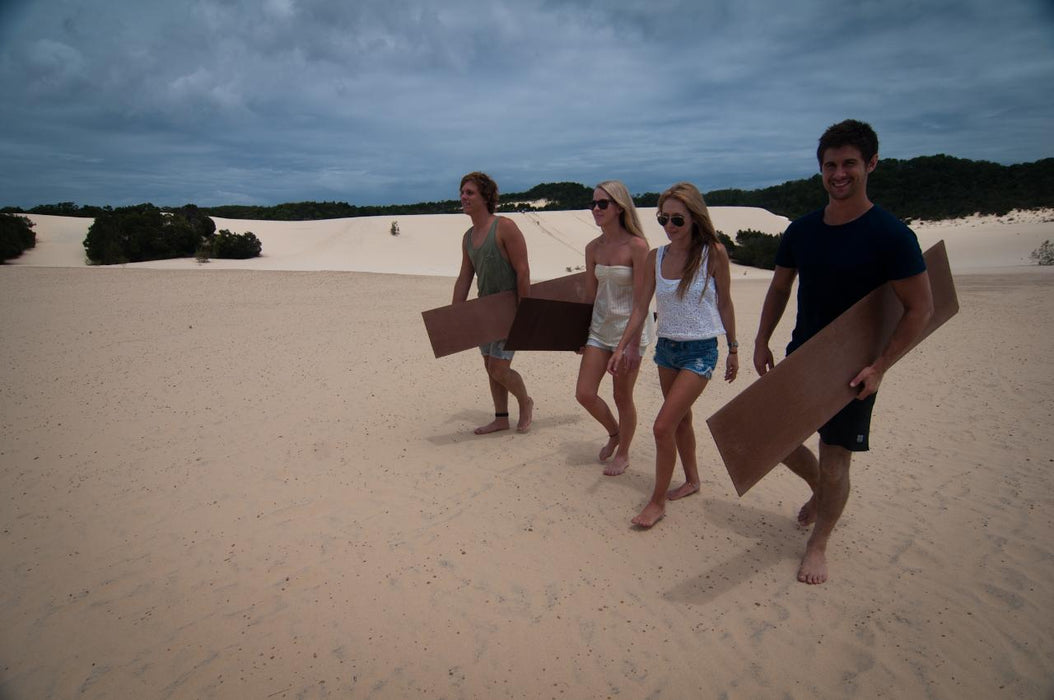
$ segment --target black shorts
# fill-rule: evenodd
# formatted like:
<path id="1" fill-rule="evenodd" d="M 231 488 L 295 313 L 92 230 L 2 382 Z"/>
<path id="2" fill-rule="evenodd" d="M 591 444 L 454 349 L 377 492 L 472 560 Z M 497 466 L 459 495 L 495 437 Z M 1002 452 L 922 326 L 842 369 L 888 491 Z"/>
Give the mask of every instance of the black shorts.
<path id="1" fill-rule="evenodd" d="M 869 432 L 871 416 L 877 394 L 873 394 L 865 399 L 861 400 L 854 399 L 819 429 L 820 438 L 825 444 L 840 446 L 851 451 L 867 451 L 869 447 Z"/>

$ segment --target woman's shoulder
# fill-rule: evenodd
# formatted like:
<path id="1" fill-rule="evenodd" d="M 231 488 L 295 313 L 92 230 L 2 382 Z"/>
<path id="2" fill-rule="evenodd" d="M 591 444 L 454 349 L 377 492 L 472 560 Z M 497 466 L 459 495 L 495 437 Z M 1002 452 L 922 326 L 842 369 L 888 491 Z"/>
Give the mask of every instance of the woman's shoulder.
<path id="1" fill-rule="evenodd" d="M 729 260 L 727 249 L 720 241 L 713 242 L 710 247 L 713 253 L 715 260 L 725 262 Z"/>

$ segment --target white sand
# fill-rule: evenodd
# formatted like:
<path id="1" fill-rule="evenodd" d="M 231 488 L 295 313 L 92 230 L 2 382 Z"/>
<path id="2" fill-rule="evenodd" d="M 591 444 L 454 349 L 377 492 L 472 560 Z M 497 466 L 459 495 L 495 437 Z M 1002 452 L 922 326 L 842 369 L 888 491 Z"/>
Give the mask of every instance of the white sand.
<path id="1" fill-rule="evenodd" d="M 400 237 L 389 236 L 390 218 L 303 223 L 219 222 L 221 228 L 255 231 L 267 256 L 254 261 L 178 261 L 100 268 L 82 266 L 85 221 L 36 216 L 39 247 L 0 271 L 0 699 L 55 698 L 1050 698 L 1054 687 L 1054 271 L 1026 264 L 1028 253 L 1054 234 L 1051 221 L 918 225 L 922 246 L 944 237 L 956 273 L 961 312 L 889 372 L 876 410 L 872 451 L 853 460 L 853 495 L 831 545 L 832 580 L 817 588 L 793 580 L 806 535 L 793 521 L 807 490 L 781 469 L 737 499 L 703 421 L 754 378 L 709 386 L 694 411 L 704 492 L 669 506 L 666 519 L 648 533 L 628 526 L 651 492 L 654 449 L 649 427 L 661 401 L 654 371 L 646 366 L 636 387 L 640 424 L 628 474 L 605 478 L 594 458 L 604 435 L 572 397 L 578 358 L 573 354 L 521 353 L 515 361 L 538 405 L 531 434 L 471 435 L 491 411 L 478 353 L 432 359 L 419 311 L 448 302 L 467 217 L 399 217 Z M 595 230 L 583 211 L 521 216 L 536 279 L 566 274 Z M 746 360 L 769 273 L 737 270 L 732 291 Z M 732 235 L 738 226 L 777 232 L 783 225 L 765 212 L 714 209 L 716 225 Z M 793 307 L 777 333 L 785 342 Z M 645 210 L 650 237 L 662 234 Z"/>

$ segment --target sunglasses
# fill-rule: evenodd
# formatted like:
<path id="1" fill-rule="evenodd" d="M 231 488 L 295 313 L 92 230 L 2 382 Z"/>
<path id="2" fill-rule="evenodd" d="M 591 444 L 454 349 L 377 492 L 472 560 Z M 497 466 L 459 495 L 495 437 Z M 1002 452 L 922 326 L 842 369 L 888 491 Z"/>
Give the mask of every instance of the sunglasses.
<path id="1" fill-rule="evenodd" d="M 601 210 L 606 210 L 609 205 L 613 203 L 613 200 L 607 199 L 601 199 L 599 200 L 592 200 L 590 207 L 590 210 L 597 208 Z"/>
<path id="2" fill-rule="evenodd" d="M 677 227 L 682 227 L 685 223 L 685 218 L 679 214 L 677 215 L 670 216 L 663 214 L 657 214 L 657 220 L 660 225 L 664 227 L 670 220 Z"/>

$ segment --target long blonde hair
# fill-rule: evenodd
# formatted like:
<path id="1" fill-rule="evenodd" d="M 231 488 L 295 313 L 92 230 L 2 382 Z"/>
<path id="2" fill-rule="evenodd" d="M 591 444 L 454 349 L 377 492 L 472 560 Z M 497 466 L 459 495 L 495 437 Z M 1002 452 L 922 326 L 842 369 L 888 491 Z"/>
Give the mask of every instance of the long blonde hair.
<path id="1" fill-rule="evenodd" d="M 620 218 L 620 223 L 631 235 L 646 239 L 632 197 L 624 184 L 617 180 L 608 180 L 597 184 L 596 188 L 604 190 L 621 209 Z"/>
<path id="2" fill-rule="evenodd" d="M 704 199 L 699 190 L 689 182 L 680 182 L 673 185 L 660 195 L 657 208 L 661 212 L 664 202 L 672 198 L 682 203 L 688 211 L 692 221 L 691 240 L 688 256 L 686 258 L 677 292 L 679 298 L 683 298 L 699 270 L 704 252 L 707 248 L 719 242 Z M 703 291 L 704 295 L 710 270 L 704 271 Z"/>

